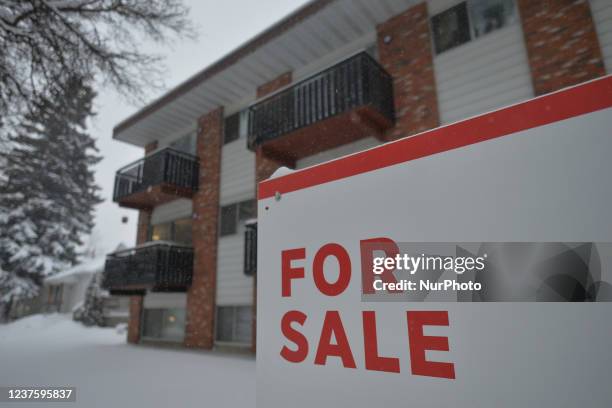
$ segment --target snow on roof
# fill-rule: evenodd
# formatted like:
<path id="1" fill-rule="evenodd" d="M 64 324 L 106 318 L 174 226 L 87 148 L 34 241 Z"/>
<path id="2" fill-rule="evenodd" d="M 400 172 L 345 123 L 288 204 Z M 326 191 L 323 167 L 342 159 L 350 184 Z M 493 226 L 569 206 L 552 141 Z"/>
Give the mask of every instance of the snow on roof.
<path id="1" fill-rule="evenodd" d="M 69 269 L 60 272 L 45 279 L 45 283 L 49 283 L 53 284 L 60 283 L 71 283 L 76 281 L 79 275 L 91 275 L 104 271 L 105 257 L 97 257 L 99 258 L 90 259 Z"/>

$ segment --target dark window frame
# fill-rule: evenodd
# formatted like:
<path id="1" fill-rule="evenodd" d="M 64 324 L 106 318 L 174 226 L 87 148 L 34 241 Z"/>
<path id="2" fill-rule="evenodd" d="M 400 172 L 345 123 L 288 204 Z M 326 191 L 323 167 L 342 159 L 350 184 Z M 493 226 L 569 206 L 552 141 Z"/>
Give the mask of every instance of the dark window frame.
<path id="1" fill-rule="evenodd" d="M 250 328 L 250 335 L 248 340 L 244 341 L 237 340 L 238 316 L 238 309 L 242 308 L 250 310 L 249 311 L 252 317 L 253 310 L 252 306 L 246 305 L 225 305 L 223 306 L 217 306 L 215 313 L 215 341 L 220 343 L 235 344 L 239 344 L 247 346 L 252 343 L 253 324 L 251 317 Z M 220 338 L 220 328 L 219 326 L 221 321 L 220 317 L 221 309 L 231 309 L 231 339 L 224 339 Z"/>
<path id="2" fill-rule="evenodd" d="M 180 218 L 174 219 L 170 221 L 162 222 L 157 224 L 153 224 L 149 223 L 147 230 L 147 242 L 154 242 L 152 238 L 153 234 L 153 230 L 156 225 L 170 224 L 170 237 L 169 241 L 180 243 L 184 245 L 193 245 L 193 233 L 191 239 L 191 243 L 185 243 L 181 241 L 176 241 L 176 221 L 188 220 L 193 223 L 192 217 L 182 217 Z"/>
<path id="3" fill-rule="evenodd" d="M 465 0 L 455 4 L 436 14 L 430 17 L 430 28 L 435 55 L 439 55 L 482 37 L 490 33 L 507 26 L 512 23 L 507 23 L 499 27 L 486 32 L 480 33 L 476 31 L 473 19 L 474 17 L 474 0 Z M 440 34 L 436 28 L 438 24 L 442 23 L 445 15 L 452 12 L 459 13 L 459 18 L 463 20 L 460 27 L 463 31 L 458 39 L 445 47 L 440 42 Z M 505 17 L 512 17 L 516 18 L 517 12 L 517 7 L 516 0 L 510 0 L 513 14 Z"/>
<path id="4" fill-rule="evenodd" d="M 228 205 L 223 206 L 220 208 L 219 223 L 220 221 L 219 230 L 219 236 L 226 236 L 233 235 L 237 233 L 238 225 L 238 210 L 237 203 L 233 203 Z M 226 221 L 226 217 L 228 218 Z"/>
<path id="5" fill-rule="evenodd" d="M 227 144 L 239 139 L 240 137 L 240 112 L 238 112 L 226 117 L 224 121 L 224 139 L 223 143 Z"/>
<path id="6" fill-rule="evenodd" d="M 153 308 L 142 308 L 142 337 L 147 340 L 166 342 L 182 342 L 186 335 L 186 309 L 181 307 L 157 307 Z M 177 310 L 181 315 L 181 324 L 182 336 L 178 337 L 167 337 L 162 335 L 164 332 L 164 323 L 168 314 L 173 314 L 178 315 Z M 153 314 L 155 319 L 151 319 L 160 325 L 157 327 L 148 327 L 147 324 L 149 321 L 147 314 Z M 156 329 L 157 333 L 151 333 L 152 329 Z"/>
<path id="7" fill-rule="evenodd" d="M 245 221 L 256 217 L 256 199 L 250 199 L 225 205 L 220 207 L 219 224 L 219 236 L 221 237 L 233 235 L 237 234 L 239 230 L 239 226 Z M 226 214 L 232 214 L 226 216 L 230 219 L 225 220 Z"/>
<path id="8" fill-rule="evenodd" d="M 244 236 L 244 250 L 243 273 L 247 276 L 252 276 L 256 275 L 257 263 L 257 222 L 247 224 L 245 229 Z"/>
<path id="9" fill-rule="evenodd" d="M 471 41 L 471 28 L 469 20 L 469 14 L 468 1 L 465 0 L 436 14 L 430 18 L 431 24 L 431 28 L 433 39 L 433 43 L 436 55 L 438 55 Z M 449 14 L 457 14 L 458 18 L 463 20 L 463 22 L 459 24 L 459 30 L 464 30 L 459 38 L 455 39 L 451 44 L 441 44 L 441 35 L 438 28 L 440 24 L 444 23 Z"/>

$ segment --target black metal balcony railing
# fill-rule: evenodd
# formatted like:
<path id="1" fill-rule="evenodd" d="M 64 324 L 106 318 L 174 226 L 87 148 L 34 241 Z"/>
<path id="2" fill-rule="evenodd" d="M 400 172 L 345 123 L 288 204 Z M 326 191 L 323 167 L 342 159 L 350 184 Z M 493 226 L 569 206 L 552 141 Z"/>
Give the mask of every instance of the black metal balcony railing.
<path id="1" fill-rule="evenodd" d="M 103 276 L 103 288 L 110 290 L 120 290 L 124 288 L 146 288 L 154 290 L 179 290 L 188 288 L 191 284 L 193 269 L 193 248 L 166 243 L 158 243 L 116 252 L 108 255 L 106 259 L 105 270 Z"/>
<path id="2" fill-rule="evenodd" d="M 368 53 L 362 52 L 288 88 L 263 100 L 249 108 L 249 138 L 248 143 L 250 148 L 280 136 L 317 122 L 362 106 L 371 106 L 377 110 L 387 119 L 393 123 L 394 118 L 392 78 Z"/>
<path id="3" fill-rule="evenodd" d="M 197 157 L 186 153 L 169 148 L 166 148 L 128 165 L 117 171 L 115 180 L 113 200 L 117 201 L 122 198 L 138 192 L 147 190 L 150 187 L 162 184 L 168 184 L 175 187 L 193 191 L 197 190 L 198 186 L 199 162 Z"/>

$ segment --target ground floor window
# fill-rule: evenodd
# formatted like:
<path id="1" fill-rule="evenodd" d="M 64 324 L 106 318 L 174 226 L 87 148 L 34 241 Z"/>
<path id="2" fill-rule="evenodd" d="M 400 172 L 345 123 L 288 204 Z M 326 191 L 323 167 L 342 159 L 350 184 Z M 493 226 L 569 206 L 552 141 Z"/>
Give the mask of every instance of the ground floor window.
<path id="1" fill-rule="evenodd" d="M 252 307 L 248 306 L 219 306 L 217 309 L 217 324 L 216 341 L 241 344 L 251 344 L 252 338 L 252 320 L 253 314 Z"/>
<path id="2" fill-rule="evenodd" d="M 185 330 L 185 308 L 160 308 L 158 309 L 144 309 L 143 324 L 143 338 L 148 339 L 155 339 L 181 342 L 184 338 Z"/>

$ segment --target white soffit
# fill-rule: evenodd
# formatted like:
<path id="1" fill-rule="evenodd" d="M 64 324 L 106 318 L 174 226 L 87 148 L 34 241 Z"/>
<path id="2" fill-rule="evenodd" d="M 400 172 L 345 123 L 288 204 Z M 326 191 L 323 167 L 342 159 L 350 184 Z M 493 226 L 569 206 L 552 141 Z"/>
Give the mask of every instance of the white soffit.
<path id="1" fill-rule="evenodd" d="M 144 146 L 148 143 L 181 131 L 194 122 L 204 114 L 220 106 L 229 106 L 247 98 L 253 99 L 257 87 L 288 71 L 294 71 L 311 64 L 349 43 L 375 31 L 377 25 L 402 12 L 418 2 L 417 0 L 336 0 L 326 6 L 243 57 L 233 64 L 211 77 L 196 83 L 190 88 L 178 94 L 167 102 L 155 108 L 146 107 L 124 122 L 132 122 L 128 125 L 120 124 L 114 131 L 114 138 L 139 146 Z"/>

